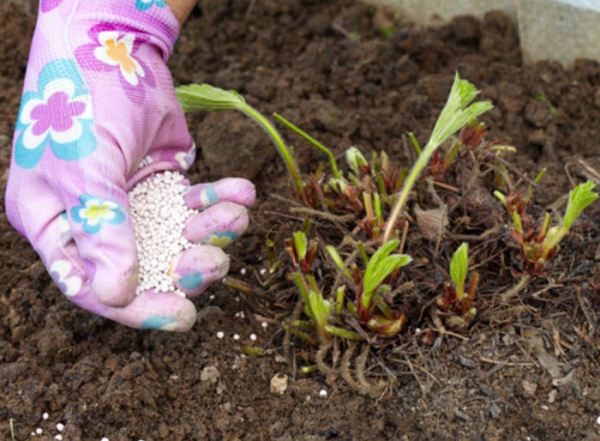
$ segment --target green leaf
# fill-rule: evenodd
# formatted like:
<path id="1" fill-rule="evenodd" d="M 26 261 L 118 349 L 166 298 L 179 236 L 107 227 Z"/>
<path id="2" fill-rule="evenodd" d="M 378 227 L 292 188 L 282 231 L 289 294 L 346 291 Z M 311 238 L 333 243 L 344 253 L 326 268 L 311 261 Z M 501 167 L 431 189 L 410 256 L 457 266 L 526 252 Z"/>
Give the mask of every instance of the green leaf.
<path id="1" fill-rule="evenodd" d="M 351 278 L 351 273 L 349 269 L 345 267 L 344 262 L 342 258 L 338 252 L 336 248 L 331 245 L 327 245 L 326 250 L 336 265 L 343 273 L 346 277 Z"/>
<path id="2" fill-rule="evenodd" d="M 193 84 L 189 85 L 181 86 L 176 89 L 176 95 L 185 112 L 198 111 L 215 111 L 236 110 L 242 112 L 260 126 L 271 138 L 283 160 L 291 176 L 298 196 L 302 194 L 304 186 L 304 182 L 301 176 L 296 162 L 290 150 L 277 130 L 267 118 L 247 103 L 243 97 L 235 91 L 231 90 L 226 90 L 207 84 Z"/>
<path id="3" fill-rule="evenodd" d="M 217 111 L 238 109 L 241 105 L 245 104 L 245 100 L 238 92 L 231 90 L 226 90 L 207 84 L 193 84 L 181 86 L 176 88 L 176 95 L 185 112 L 196 111 Z"/>
<path id="4" fill-rule="evenodd" d="M 569 230 L 575 221 L 587 207 L 596 201 L 600 196 L 592 190 L 595 188 L 595 182 L 589 181 L 579 185 L 570 191 L 568 204 L 563 221 L 563 228 Z"/>
<path id="5" fill-rule="evenodd" d="M 301 261 L 305 258 L 307 253 L 308 243 L 306 235 L 304 232 L 299 231 L 293 233 L 294 244 L 295 250 L 297 254 L 298 260 Z"/>
<path id="6" fill-rule="evenodd" d="M 384 244 L 373 254 L 369 260 L 365 271 L 363 283 L 362 304 L 364 308 L 369 308 L 371 304 L 372 295 L 380 284 L 392 273 L 396 270 L 410 263 L 412 259 L 410 256 L 402 254 L 391 254 L 398 246 L 400 242 L 397 238 Z"/>
<path id="7" fill-rule="evenodd" d="M 332 307 L 331 303 L 323 298 L 322 294 L 312 290 L 309 293 L 309 302 L 313 317 L 319 329 L 324 329 L 325 325 L 327 325 L 329 317 Z"/>
<path id="8" fill-rule="evenodd" d="M 454 253 L 451 259 L 450 266 L 450 274 L 456 289 L 459 300 L 464 296 L 464 287 L 468 273 L 469 262 L 468 247 L 468 243 L 463 242 Z"/>
<path id="9" fill-rule="evenodd" d="M 363 337 L 358 333 L 354 331 L 346 330 L 346 329 L 331 325 L 326 325 L 324 328 L 326 332 L 334 336 L 349 340 L 363 340 Z"/>

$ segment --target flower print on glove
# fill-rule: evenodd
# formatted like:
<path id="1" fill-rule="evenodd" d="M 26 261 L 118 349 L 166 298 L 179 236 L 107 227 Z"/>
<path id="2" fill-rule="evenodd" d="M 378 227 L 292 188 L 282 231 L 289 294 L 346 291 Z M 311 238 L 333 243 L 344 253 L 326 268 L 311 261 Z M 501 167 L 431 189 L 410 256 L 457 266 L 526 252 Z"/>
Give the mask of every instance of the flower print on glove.
<path id="1" fill-rule="evenodd" d="M 163 0 L 105 0 L 100 1 L 42 0 L 25 79 L 23 96 L 13 139 L 13 152 L 5 199 L 6 211 L 11 224 L 28 239 L 41 258 L 55 282 L 69 299 L 84 309 L 128 326 L 182 331 L 191 328 L 196 318 L 195 307 L 189 299 L 223 276 L 229 259 L 219 247 L 243 232 L 247 225 L 246 207 L 254 201 L 254 188 L 250 182 L 238 179 L 228 179 L 209 185 L 194 185 L 184 197 L 190 209 L 200 210 L 185 225 L 193 246 L 175 260 L 172 274 L 175 284 L 183 287 L 187 296 L 148 290 L 136 295 L 139 265 L 128 197 L 128 192 L 136 183 L 162 171 L 173 170 L 184 172 L 193 162 L 194 150 L 183 112 L 175 96 L 172 80 L 166 64 L 179 30 L 179 23 Z"/>
<path id="2" fill-rule="evenodd" d="M 145 11 L 153 7 L 153 6 L 157 7 L 162 8 L 166 7 L 166 0 L 134 0 L 136 4 L 136 8 L 140 10 Z"/>
<path id="3" fill-rule="evenodd" d="M 119 81 L 125 94 L 133 103 L 140 104 L 145 100 L 146 88 L 153 89 L 156 85 L 153 73 L 140 56 L 139 51 L 140 46 L 146 43 L 144 36 L 137 35 L 132 27 L 108 23 L 102 23 L 92 27 L 87 34 L 92 42 L 76 49 L 75 54 L 78 62 L 83 69 L 92 71 L 110 73 L 114 79 Z"/>
<path id="4" fill-rule="evenodd" d="M 64 160 L 78 160 L 92 153 L 96 147 L 96 139 L 93 129 L 92 100 L 75 63 L 67 59 L 58 59 L 45 65 L 39 73 L 38 80 L 35 88 L 24 93 L 20 110 L 17 118 L 16 131 L 20 133 L 15 142 L 15 160 L 18 165 L 25 168 L 33 168 L 39 163 L 45 149 L 49 148 L 55 156 Z"/>

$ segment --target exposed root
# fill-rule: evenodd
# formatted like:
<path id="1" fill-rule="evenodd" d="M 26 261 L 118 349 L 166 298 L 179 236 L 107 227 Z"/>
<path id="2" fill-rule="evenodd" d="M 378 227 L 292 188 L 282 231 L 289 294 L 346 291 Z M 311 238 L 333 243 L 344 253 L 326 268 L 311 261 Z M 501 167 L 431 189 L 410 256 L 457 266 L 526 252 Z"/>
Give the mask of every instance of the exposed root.
<path id="1" fill-rule="evenodd" d="M 365 345 L 360 355 L 356 359 L 356 377 L 360 386 L 360 392 L 371 397 L 376 397 L 382 394 L 385 390 L 386 386 L 386 382 L 382 380 L 377 383 L 378 384 L 370 383 L 366 378 L 366 366 L 368 359 L 371 346 Z"/>
<path id="2" fill-rule="evenodd" d="M 291 353 L 291 334 L 287 326 L 284 326 L 284 335 L 282 344 L 284 352 L 284 356 L 289 367 L 293 367 L 294 375 L 295 373 L 295 362 L 292 358 Z M 299 318 L 302 311 L 302 306 L 301 302 L 298 302 L 295 307 L 293 312 L 290 318 L 289 323 Z"/>
<path id="3" fill-rule="evenodd" d="M 528 275 L 523 275 L 520 279 L 518 283 L 511 288 L 500 296 L 501 302 L 507 302 L 519 294 L 519 292 L 527 286 L 529 282 L 531 277 Z"/>
<path id="4" fill-rule="evenodd" d="M 356 391 L 361 391 L 361 385 L 356 381 L 352 375 L 350 366 L 352 358 L 356 348 L 356 344 L 351 343 L 348 347 L 342 358 L 341 364 L 340 371 L 342 377 L 350 387 Z"/>
<path id="5" fill-rule="evenodd" d="M 334 363 L 331 367 L 326 363 L 325 358 L 329 351 L 333 349 L 333 345 L 331 341 L 322 345 L 316 353 L 315 356 L 315 361 L 319 371 L 325 375 L 327 383 L 331 384 L 334 382 L 338 375 L 337 371 Z"/>

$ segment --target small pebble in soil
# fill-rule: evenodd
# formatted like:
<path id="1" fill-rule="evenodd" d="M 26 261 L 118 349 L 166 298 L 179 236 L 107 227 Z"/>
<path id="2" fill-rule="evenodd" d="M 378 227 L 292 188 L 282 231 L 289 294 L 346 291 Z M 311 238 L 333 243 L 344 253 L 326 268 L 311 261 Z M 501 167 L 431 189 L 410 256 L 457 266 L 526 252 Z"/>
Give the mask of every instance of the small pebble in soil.
<path id="1" fill-rule="evenodd" d="M 257 339 L 257 335 L 253 333 L 253 335 L 252 333 L 249 337 L 251 341 L 256 341 Z"/>
<path id="2" fill-rule="evenodd" d="M 270 392 L 276 394 L 283 395 L 287 389 L 288 385 L 288 376 L 283 373 L 278 373 L 271 378 L 270 385 Z"/>
<path id="3" fill-rule="evenodd" d="M 247 269 L 246 268 L 242 268 L 240 271 L 241 276 L 242 275 L 246 275 L 247 271 Z"/>
<path id="4" fill-rule="evenodd" d="M 238 341 L 240 340 L 240 338 L 239 334 L 234 334 L 233 336 L 233 340 Z"/>
<path id="5" fill-rule="evenodd" d="M 264 321 L 261 324 L 262 328 L 265 329 L 268 327 L 268 323 Z"/>
<path id="6" fill-rule="evenodd" d="M 596 420 L 596 424 L 599 425 L 600 425 L 600 416 L 598 416 Z"/>
<path id="7" fill-rule="evenodd" d="M 38 436 L 39 435 L 43 434 L 43 429 L 41 428 L 37 428 L 35 432 Z"/>
<path id="8" fill-rule="evenodd" d="M 260 274 L 260 275 L 264 276 L 267 272 L 268 271 L 264 268 L 261 268 L 259 272 Z"/>
<path id="9" fill-rule="evenodd" d="M 63 439 L 62 435 L 60 434 L 58 434 L 53 438 L 57 441 L 62 441 Z"/>
<path id="10" fill-rule="evenodd" d="M 220 331 L 216 333 L 217 338 L 219 339 L 223 339 L 224 337 L 224 332 Z"/>
<path id="11" fill-rule="evenodd" d="M 186 205 L 183 196 L 186 188 L 182 183 L 184 176 L 176 172 L 168 171 L 156 174 L 136 185 L 129 193 L 130 212 L 134 227 L 138 254 L 139 268 L 138 294 L 148 290 L 154 290 L 158 292 L 172 292 L 185 297 L 183 292 L 176 288 L 169 273 L 171 263 L 175 257 L 193 245 L 182 234 L 188 219 L 196 213 Z M 167 215 L 164 215 L 166 207 Z"/>
<path id="12" fill-rule="evenodd" d="M 62 432 L 63 431 L 65 427 L 64 424 L 60 423 L 57 423 L 56 425 L 56 429 L 60 432 Z"/>
<path id="13" fill-rule="evenodd" d="M 106 437 L 104 437 L 99 441 L 108 441 L 110 440 Z"/>
<path id="14" fill-rule="evenodd" d="M 215 295 L 210 295 L 209 298 L 209 300 L 214 300 L 215 299 Z"/>
<path id="15" fill-rule="evenodd" d="M 45 411 L 42 415 L 42 419 L 45 420 L 47 420 L 49 418 L 49 414 L 46 412 Z"/>
<path id="16" fill-rule="evenodd" d="M 319 392 L 319 397 L 324 398 L 325 398 L 329 395 L 328 394 L 327 390 L 323 389 L 322 388 Z"/>

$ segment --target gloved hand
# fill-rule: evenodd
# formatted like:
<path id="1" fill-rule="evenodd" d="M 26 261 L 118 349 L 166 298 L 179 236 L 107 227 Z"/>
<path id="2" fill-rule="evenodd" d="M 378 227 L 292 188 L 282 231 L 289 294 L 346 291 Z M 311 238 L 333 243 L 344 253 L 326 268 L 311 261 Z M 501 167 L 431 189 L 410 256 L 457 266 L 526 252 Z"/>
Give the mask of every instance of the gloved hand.
<path id="1" fill-rule="evenodd" d="M 184 331 L 190 328 L 196 320 L 196 311 L 190 300 L 172 293 L 145 292 L 136 296 L 137 258 L 133 227 L 128 212 L 127 191 L 143 178 L 164 170 L 187 170 L 194 159 L 194 147 L 166 65 L 179 31 L 179 24 L 164 0 L 41 0 L 40 7 L 13 144 L 13 154 L 6 195 L 6 209 L 11 224 L 30 241 L 55 281 L 72 301 L 84 309 L 131 327 Z M 229 259 L 221 249 L 204 244 L 211 235 L 227 232 L 236 237 L 246 229 L 249 220 L 246 208 L 254 202 L 254 186 L 246 180 L 230 178 L 211 184 L 192 186 L 184 198 L 191 208 L 203 210 L 187 222 L 186 231 L 189 240 L 199 244 L 181 254 L 173 264 L 175 284 L 190 297 L 201 293 L 208 285 L 227 274 Z M 196 284 L 178 282 L 191 274 L 198 275 Z"/>

